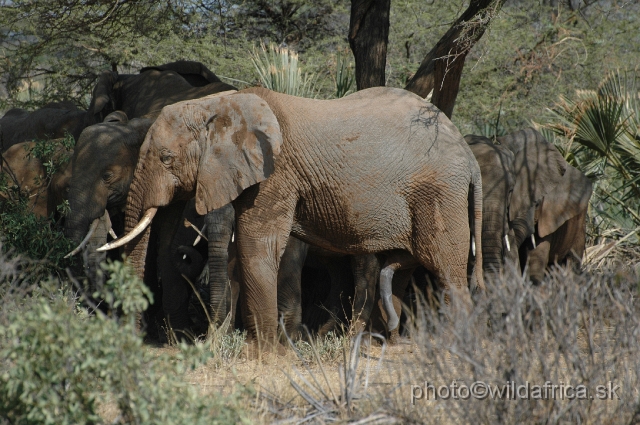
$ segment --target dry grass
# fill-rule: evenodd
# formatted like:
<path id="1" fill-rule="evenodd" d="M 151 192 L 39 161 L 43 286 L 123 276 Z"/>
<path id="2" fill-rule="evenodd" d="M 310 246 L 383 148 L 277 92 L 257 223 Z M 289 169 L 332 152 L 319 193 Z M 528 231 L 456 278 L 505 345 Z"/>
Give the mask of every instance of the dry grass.
<path id="1" fill-rule="evenodd" d="M 477 298 L 472 312 L 452 304 L 447 310 L 438 312 L 420 305 L 410 324 L 411 342 L 403 345 L 362 344 L 359 337 L 316 341 L 311 345 L 288 350 L 285 355 L 266 354 L 261 361 L 248 360 L 239 356 L 224 362 L 214 361 L 187 374 L 184 380 L 201 389 L 203 396 L 222 393 L 228 395 L 239 394 L 253 423 L 348 423 L 367 424 L 390 423 L 637 423 L 640 419 L 640 314 L 636 300 L 640 280 L 634 269 L 640 259 L 635 251 L 620 247 L 617 253 L 612 251 L 598 269 L 589 263 L 581 274 L 559 267 L 539 286 L 533 286 L 510 273 L 489 284 L 487 292 Z M 511 399 L 441 399 L 411 398 L 429 383 L 436 387 L 455 382 L 458 387 L 480 381 L 494 387 L 513 382 L 515 387 L 529 383 L 530 397 Z M 550 385 L 583 386 L 588 390 L 587 399 L 562 399 L 558 389 L 553 399 Z M 609 385 L 618 389 L 611 399 L 599 400 L 596 391 L 600 384 L 608 391 Z M 547 381 L 547 396 L 535 398 L 533 392 L 536 385 L 543 387 Z M 155 349 L 170 352 L 173 348 Z"/>

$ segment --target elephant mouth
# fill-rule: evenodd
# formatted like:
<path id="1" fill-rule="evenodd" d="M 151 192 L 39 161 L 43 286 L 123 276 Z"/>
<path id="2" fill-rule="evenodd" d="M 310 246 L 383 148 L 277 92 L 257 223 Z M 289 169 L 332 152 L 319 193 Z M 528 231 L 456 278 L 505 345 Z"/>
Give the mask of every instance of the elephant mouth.
<path id="1" fill-rule="evenodd" d="M 127 234 L 122 237 L 104 245 L 96 250 L 99 252 L 101 252 L 121 247 L 132 240 L 144 231 L 151 223 L 157 211 L 157 208 L 151 208 L 146 211 L 144 215 L 137 225 Z"/>
<path id="2" fill-rule="evenodd" d="M 88 243 L 95 232 L 97 228 L 101 221 L 104 221 L 109 229 L 109 233 L 115 238 L 115 233 L 111 227 L 111 222 L 109 217 L 109 213 L 105 210 L 105 211 L 102 217 L 99 217 L 93 220 L 87 233 L 84 238 L 77 247 L 67 254 L 64 258 L 68 258 L 75 255 L 81 251 Z"/>

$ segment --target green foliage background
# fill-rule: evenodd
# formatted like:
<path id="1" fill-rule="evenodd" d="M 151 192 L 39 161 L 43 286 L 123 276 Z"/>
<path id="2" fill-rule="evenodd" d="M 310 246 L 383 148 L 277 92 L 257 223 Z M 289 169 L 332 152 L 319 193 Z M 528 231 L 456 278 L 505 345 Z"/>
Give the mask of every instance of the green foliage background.
<path id="1" fill-rule="evenodd" d="M 182 59 L 198 60 L 204 63 L 225 81 L 242 87 L 258 83 L 258 77 L 250 58 L 252 49 L 261 41 L 290 46 L 299 53 L 303 71 L 317 74 L 316 86 L 320 98 L 332 97 L 335 92 L 336 54 L 339 49 L 348 50 L 349 1 L 345 0 L 322 0 L 313 2 L 298 0 L 190 1 L 171 1 L 161 4 L 149 1 L 124 1 L 111 13 L 112 2 L 1 0 L 0 26 L 5 35 L 0 71 L 7 78 L 8 96 L 3 99 L 0 108 L 23 104 L 32 106 L 63 97 L 71 97 L 85 107 L 93 81 L 102 69 L 116 69 L 120 72 L 136 72 L 140 67 Z M 504 130 L 518 129 L 544 113 L 560 95 L 572 95 L 574 90 L 594 88 L 608 71 L 617 68 L 634 69 L 640 65 L 640 7 L 637 2 L 596 1 L 578 11 L 573 11 L 563 5 L 552 7 L 545 1 L 508 1 L 487 32 L 468 56 L 453 119 L 465 134 L 499 121 Z M 427 53 L 468 4 L 463 0 L 392 1 L 387 73 L 387 85 L 402 87 Z M 21 76 L 35 80 L 33 96 L 17 95 Z M 53 16 L 44 12 L 63 9 L 65 3 L 70 13 Z M 23 40 L 37 40 L 27 48 Z M 20 48 L 15 50 L 16 41 L 21 41 Z"/>

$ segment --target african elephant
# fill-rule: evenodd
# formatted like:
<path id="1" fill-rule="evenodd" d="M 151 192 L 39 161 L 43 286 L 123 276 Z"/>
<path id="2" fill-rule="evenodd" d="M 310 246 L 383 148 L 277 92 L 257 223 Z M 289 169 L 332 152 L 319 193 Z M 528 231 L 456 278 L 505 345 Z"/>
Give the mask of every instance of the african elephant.
<path id="1" fill-rule="evenodd" d="M 236 211 L 236 231 L 241 280 L 240 296 L 244 325 L 254 343 L 273 343 L 277 328 L 277 272 L 290 234 L 321 248 L 348 254 L 387 253 L 385 267 L 392 271 L 418 263 L 435 273 L 443 286 L 458 288 L 457 294 L 470 304 L 467 276 L 468 257 L 475 238 L 477 260 L 481 262 L 482 193 L 480 171 L 474 156 L 455 126 L 437 108 L 410 92 L 378 86 L 337 100 L 309 100 L 257 88 L 244 90 L 233 94 L 185 102 L 165 107 L 148 133 L 143 145 L 127 202 L 125 223 L 128 235 L 100 249 L 105 250 L 126 244 L 125 251 L 138 274 L 143 277 L 151 224 L 158 208 L 195 196 L 197 213 L 203 214 L 232 202 Z M 483 287 L 482 273 L 479 267 L 472 274 L 478 286 Z"/>
<path id="2" fill-rule="evenodd" d="M 89 110 L 94 115 L 103 114 L 115 108 L 123 109 L 108 114 L 103 123 L 88 127 L 81 135 L 72 160 L 73 168 L 69 191 L 69 202 L 71 213 L 65 223 L 65 234 L 76 244 L 86 241 L 93 247 L 102 245 L 107 242 L 105 235 L 89 236 L 92 225 L 108 209 L 116 228 L 117 216 L 123 208 L 137 161 L 138 151 L 148 129 L 163 106 L 178 101 L 236 89 L 221 82 L 202 63 L 182 61 L 156 67 L 143 68 L 139 75 L 117 75 L 110 71 L 103 73 L 93 92 L 99 94 L 93 98 Z M 145 281 L 149 286 L 159 290 L 156 281 L 158 274 L 163 286 L 163 306 L 175 331 L 185 330 L 189 325 L 185 301 L 191 291 L 172 262 L 171 241 L 174 236 L 180 239 L 180 234 L 189 231 L 179 224 L 183 221 L 184 203 L 181 207 L 173 206 L 162 213 L 162 219 L 157 222 L 158 235 L 154 237 L 157 255 L 149 259 L 149 272 Z M 105 257 L 91 248 L 87 262 L 98 265 Z M 224 252 L 220 251 L 217 255 L 226 264 L 226 247 Z M 226 270 L 219 279 L 227 280 Z"/>
<path id="3" fill-rule="evenodd" d="M 49 217 L 57 211 L 57 206 L 61 204 L 66 198 L 71 169 L 68 162 L 63 160 L 61 156 L 74 154 L 72 151 L 59 144 L 52 158 L 54 162 L 61 162 L 60 169 L 56 170 L 48 181 L 46 177 L 46 171 L 41 160 L 31 153 L 35 146 L 36 142 L 22 142 L 12 146 L 2 154 L 1 172 L 6 176 L 6 180 L 9 186 L 17 186 L 26 193 L 29 199 L 29 210 L 40 217 Z M 0 196 L 6 197 L 6 194 Z"/>
<path id="4" fill-rule="evenodd" d="M 482 225 L 483 255 L 483 270 L 487 273 L 493 274 L 499 272 L 503 267 L 506 255 L 510 251 L 509 230 L 509 211 L 511 198 L 515 182 L 514 154 L 503 145 L 495 144 L 489 139 L 483 136 L 467 135 L 465 139 L 478 162 L 481 172 L 483 189 L 483 221 Z M 518 249 L 514 245 L 514 250 Z"/>
<path id="5" fill-rule="evenodd" d="M 517 250 L 512 250 L 514 256 L 519 254 L 520 265 L 524 269 L 528 261 L 530 278 L 534 282 L 541 282 L 546 266 L 557 261 L 562 262 L 571 257 L 581 259 L 585 244 L 586 212 L 593 185 L 584 174 L 567 163 L 558 150 L 534 129 L 528 128 L 496 139 L 515 154 L 516 182 L 511 200 L 510 219 Z"/>
<path id="6" fill-rule="evenodd" d="M 80 110 L 70 102 L 49 103 L 38 110 L 32 112 L 18 108 L 10 109 L 0 120 L 0 151 L 4 152 L 15 144 L 35 140 L 55 139 L 64 137 L 67 133 L 72 135 L 76 141 L 81 131 L 87 126 L 96 122 L 92 116 L 85 111 Z"/>

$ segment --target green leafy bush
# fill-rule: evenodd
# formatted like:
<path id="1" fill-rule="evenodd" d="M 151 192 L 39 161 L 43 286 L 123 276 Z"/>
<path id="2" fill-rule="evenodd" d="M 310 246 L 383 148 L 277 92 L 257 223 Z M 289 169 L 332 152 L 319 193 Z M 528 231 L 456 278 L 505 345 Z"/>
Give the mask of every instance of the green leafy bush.
<path id="1" fill-rule="evenodd" d="M 7 250 L 12 249 L 33 259 L 42 259 L 42 262 L 29 264 L 30 268 L 39 270 L 40 277 L 44 278 L 52 273 L 63 276 L 65 268 L 73 264 L 74 259 L 64 259 L 64 257 L 73 247 L 71 242 L 65 238 L 60 227 L 60 223 L 56 223 L 53 216 L 45 218 L 36 215 L 31 211 L 28 193 L 24 192 L 9 179 L 7 174 L 0 173 L 0 193 L 4 193 L 7 197 L 0 197 L 0 238 L 4 239 L 3 249 Z M 34 146 L 29 148 L 25 153 L 40 160 L 44 169 L 44 182 L 32 182 L 36 185 L 42 185 L 44 191 L 51 183 L 52 177 L 66 166 L 70 158 L 75 142 L 74 137 L 68 134 L 64 138 L 51 140 L 36 140 Z M 68 204 L 58 205 L 58 212 L 63 216 L 68 208 Z"/>
<path id="2" fill-rule="evenodd" d="M 132 320 L 120 323 L 99 310 L 91 311 L 78 306 L 78 301 L 68 289 L 59 290 L 51 281 L 30 292 L 24 291 L 7 280 L 0 284 L 12 286 L 12 290 L 3 291 L 0 314 L 0 417 L 14 424 L 82 424 L 105 423 L 102 413 L 109 410 L 112 423 L 141 424 L 205 424 L 240 423 L 243 419 L 234 396 L 202 398 L 196 389 L 180 378 L 183 373 L 206 362 L 211 354 L 201 346 L 191 347 L 183 346 L 177 356 L 157 355 L 145 349 Z M 117 304 L 129 313 L 138 313 L 147 304 L 146 289 L 140 280 L 133 278 L 133 271 L 123 263 L 115 262 L 102 268 L 111 275 L 103 291 L 113 291 L 106 298 L 114 310 Z M 2 255 L 0 261 L 3 267 L 9 264 Z"/>

